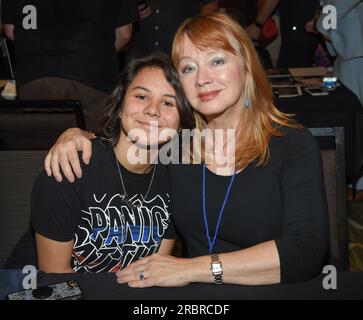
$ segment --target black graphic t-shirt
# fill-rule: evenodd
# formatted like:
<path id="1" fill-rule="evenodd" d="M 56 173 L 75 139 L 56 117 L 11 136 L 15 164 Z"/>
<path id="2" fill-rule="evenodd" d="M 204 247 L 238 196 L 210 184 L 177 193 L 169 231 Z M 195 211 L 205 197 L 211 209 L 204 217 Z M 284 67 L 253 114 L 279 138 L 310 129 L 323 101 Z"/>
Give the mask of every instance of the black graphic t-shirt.
<path id="1" fill-rule="evenodd" d="M 123 191 L 117 167 L 113 149 L 103 144 L 100 139 L 94 139 L 93 144 L 93 152 L 92 159 L 88 166 L 82 164 L 83 176 L 72 184 L 64 179 L 60 184 L 52 177 L 48 177 L 44 171 L 40 173 L 35 182 L 31 199 L 32 225 L 36 232 L 52 240 L 64 242 L 74 240 L 72 260 L 72 267 L 75 272 L 114 272 L 143 257 L 150 255 L 158 250 L 162 238 L 176 239 L 175 231 L 170 223 L 171 213 L 169 194 L 169 179 L 167 167 L 157 163 L 154 179 L 148 197 L 142 201 L 146 193 L 152 177 L 152 172 L 145 174 L 135 174 L 128 171 L 119 164 L 130 201 L 134 204 L 140 204 L 139 208 L 131 208 L 124 203 L 121 198 Z"/>

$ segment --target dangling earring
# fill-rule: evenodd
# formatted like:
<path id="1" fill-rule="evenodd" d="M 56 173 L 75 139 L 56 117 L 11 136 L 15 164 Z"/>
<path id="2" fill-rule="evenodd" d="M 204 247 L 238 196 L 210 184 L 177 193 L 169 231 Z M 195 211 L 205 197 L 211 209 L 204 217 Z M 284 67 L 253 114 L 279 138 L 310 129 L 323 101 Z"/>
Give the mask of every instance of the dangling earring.
<path id="1" fill-rule="evenodd" d="M 247 97 L 245 97 L 244 100 L 244 106 L 246 109 L 251 107 L 251 102 L 249 98 Z"/>

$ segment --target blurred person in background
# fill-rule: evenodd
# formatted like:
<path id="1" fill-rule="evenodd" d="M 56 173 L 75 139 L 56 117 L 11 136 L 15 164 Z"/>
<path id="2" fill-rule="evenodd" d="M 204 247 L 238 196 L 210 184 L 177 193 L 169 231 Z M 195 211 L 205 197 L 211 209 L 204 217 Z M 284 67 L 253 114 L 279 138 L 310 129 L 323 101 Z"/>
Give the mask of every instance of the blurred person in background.
<path id="1" fill-rule="evenodd" d="M 131 39 L 132 27 L 132 22 L 138 19 L 136 3 L 114 0 L 107 1 L 85 0 L 64 1 L 60 0 L 33 0 L 31 6 L 31 12 L 23 13 L 24 8 L 30 3 L 26 0 L 2 0 L 2 17 L 4 25 L 4 33 L 8 39 L 14 40 L 16 63 L 15 69 L 19 98 L 29 100 L 80 100 L 85 117 L 87 129 L 98 132 L 102 129 L 99 120 L 105 106 L 106 102 L 118 79 L 118 61 L 117 52 Z M 25 22 L 31 22 L 35 23 L 35 29 L 29 29 Z"/>
<path id="2" fill-rule="evenodd" d="M 261 30 L 267 19 L 271 17 L 272 13 L 274 12 L 279 1 L 277 0 L 222 0 L 222 6 L 226 9 L 227 13 L 236 19 L 246 30 L 254 42 L 258 42 L 260 37 Z"/>
<path id="3" fill-rule="evenodd" d="M 280 22 L 281 46 L 278 61 L 278 67 L 284 68 L 293 67 L 303 67 L 312 66 L 314 62 L 314 55 L 318 42 L 318 37 L 314 34 L 308 33 L 305 28 L 306 23 L 310 20 L 314 18 L 319 5 L 318 0 L 255 0 L 251 1 L 223 0 L 222 4 L 232 16 L 234 16 L 247 31 L 254 43 L 261 59 L 265 67 L 271 67 L 271 63 L 259 42 L 262 28 L 277 7 L 279 12 Z"/>
<path id="4" fill-rule="evenodd" d="M 324 27 L 324 20 L 325 16 L 321 15 L 316 24 L 317 29 L 323 36 L 326 41 L 326 45 L 331 55 L 336 57 L 334 64 L 334 71 L 339 80 L 355 94 L 359 99 L 363 106 L 363 0 L 323 0 L 321 4 L 335 6 L 337 14 L 337 29 L 328 29 Z M 356 191 L 355 200 L 363 200 L 363 177 L 361 177 L 355 187 Z M 310 29 L 309 31 L 314 31 Z"/>
<path id="5" fill-rule="evenodd" d="M 315 16 L 319 6 L 318 0 L 271 0 L 279 3 L 280 28 L 281 32 L 281 47 L 278 62 L 278 66 L 282 68 L 297 67 L 309 67 L 314 65 L 314 54 L 318 44 L 319 40 L 317 36 L 306 31 L 305 27 L 308 21 L 312 20 Z"/>
<path id="6" fill-rule="evenodd" d="M 219 7 L 219 1 L 213 0 L 176 0 L 172 1 L 156 0 L 148 0 L 144 1 L 138 1 L 138 5 L 140 20 L 135 25 L 132 46 L 132 51 L 130 56 L 135 56 L 137 57 L 147 55 L 155 51 L 162 51 L 170 54 L 174 35 L 180 25 L 186 18 L 200 14 L 209 14 L 218 11 Z"/>
<path id="7" fill-rule="evenodd" d="M 273 68 L 271 56 L 265 47 L 269 44 L 261 42 L 261 31 L 267 21 L 271 16 L 276 7 L 278 1 L 276 0 L 226 0 L 222 0 L 221 4 L 227 13 L 237 20 L 243 28 L 245 28 L 252 40 L 259 56 L 261 62 L 264 68 Z M 276 27 L 276 36 L 278 35 L 278 31 Z M 270 39 L 272 43 L 274 39 Z"/>
<path id="8" fill-rule="evenodd" d="M 322 0 L 323 5 L 334 5 L 337 11 L 337 29 L 327 29 L 323 27 L 324 15 L 321 15 L 316 24 L 317 29 L 323 36 L 326 41 L 326 45 L 331 55 L 336 57 L 334 64 L 334 69 L 337 76 L 341 82 L 357 95 L 363 105 L 363 0 Z"/>

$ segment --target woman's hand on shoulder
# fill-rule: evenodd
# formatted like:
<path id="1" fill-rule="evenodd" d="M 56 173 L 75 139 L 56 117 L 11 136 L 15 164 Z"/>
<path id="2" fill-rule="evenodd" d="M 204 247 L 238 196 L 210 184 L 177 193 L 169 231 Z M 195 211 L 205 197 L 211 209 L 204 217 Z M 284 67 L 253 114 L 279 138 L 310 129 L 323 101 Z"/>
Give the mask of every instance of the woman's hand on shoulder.
<path id="1" fill-rule="evenodd" d="M 82 171 L 79 160 L 78 151 L 82 151 L 82 159 L 84 163 L 88 165 L 92 152 L 92 148 L 91 139 L 95 137 L 95 134 L 76 128 L 72 128 L 65 131 L 58 139 L 46 156 L 44 163 L 44 167 L 47 174 L 49 176 L 53 175 L 58 182 L 62 181 L 61 169 L 68 181 L 72 183 L 75 181 L 75 176 L 80 179 L 82 176 Z"/>

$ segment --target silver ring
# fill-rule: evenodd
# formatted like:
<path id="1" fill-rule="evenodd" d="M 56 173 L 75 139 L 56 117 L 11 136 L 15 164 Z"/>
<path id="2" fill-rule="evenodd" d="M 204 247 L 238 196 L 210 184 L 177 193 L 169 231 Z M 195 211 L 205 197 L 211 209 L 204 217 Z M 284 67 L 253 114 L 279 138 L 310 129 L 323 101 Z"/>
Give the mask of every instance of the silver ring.
<path id="1" fill-rule="evenodd" d="M 142 270 L 139 275 L 139 280 L 142 281 L 145 279 L 144 274 L 144 273 Z"/>

